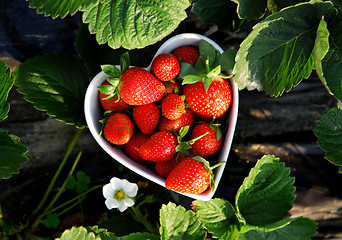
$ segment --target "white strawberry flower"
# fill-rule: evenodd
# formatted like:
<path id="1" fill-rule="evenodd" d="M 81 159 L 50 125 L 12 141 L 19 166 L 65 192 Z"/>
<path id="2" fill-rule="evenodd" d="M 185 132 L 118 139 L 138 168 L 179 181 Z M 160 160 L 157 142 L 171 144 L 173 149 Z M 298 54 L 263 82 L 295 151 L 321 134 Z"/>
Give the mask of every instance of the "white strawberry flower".
<path id="1" fill-rule="evenodd" d="M 129 207 L 133 206 L 135 202 L 132 198 L 134 198 L 137 194 L 138 188 L 137 184 L 133 183 L 131 183 L 125 179 L 122 180 L 118 178 L 114 177 L 109 181 L 111 182 L 103 186 L 103 195 L 106 199 L 105 204 L 109 210 L 114 208 L 118 208 L 120 212 L 124 211 Z"/>

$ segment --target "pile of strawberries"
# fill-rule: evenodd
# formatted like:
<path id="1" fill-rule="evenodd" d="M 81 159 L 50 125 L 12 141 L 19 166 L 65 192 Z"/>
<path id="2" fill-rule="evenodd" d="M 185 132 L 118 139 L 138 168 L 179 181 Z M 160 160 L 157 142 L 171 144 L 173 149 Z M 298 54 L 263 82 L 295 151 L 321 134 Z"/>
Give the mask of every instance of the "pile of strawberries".
<path id="1" fill-rule="evenodd" d="M 191 46 L 184 46 L 176 49 L 171 53 L 164 53 L 155 57 L 152 63 L 150 72 L 142 68 L 136 67 L 129 67 L 129 57 L 127 52 L 121 58 L 120 69 L 110 65 L 105 65 L 101 68 L 108 76 L 107 80 L 99 87 L 99 98 L 105 111 L 104 116 L 102 134 L 110 143 L 120 146 L 125 153 L 132 159 L 142 164 L 152 165 L 158 175 L 166 179 L 165 186 L 169 189 L 182 193 L 199 194 L 212 187 L 213 177 L 212 167 L 204 157 L 211 157 L 221 149 L 223 137 L 221 133 L 219 120 L 227 111 L 231 103 L 231 87 L 220 71 L 211 69 L 207 66 L 200 70 L 201 62 L 203 67 L 208 59 L 202 59 L 198 48 Z M 196 67 L 200 74 L 194 76 Z M 209 79 L 209 83 L 204 81 Z"/>

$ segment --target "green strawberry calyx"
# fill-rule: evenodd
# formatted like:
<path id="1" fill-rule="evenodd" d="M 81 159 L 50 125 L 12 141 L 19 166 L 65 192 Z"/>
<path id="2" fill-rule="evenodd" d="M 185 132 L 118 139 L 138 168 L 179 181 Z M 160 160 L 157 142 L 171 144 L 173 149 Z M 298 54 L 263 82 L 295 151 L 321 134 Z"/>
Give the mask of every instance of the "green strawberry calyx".
<path id="1" fill-rule="evenodd" d="M 226 161 L 223 161 L 216 164 L 212 166 L 210 166 L 210 164 L 207 160 L 202 157 L 198 156 L 194 156 L 193 159 L 194 160 L 203 163 L 204 168 L 209 171 L 209 174 L 210 186 L 213 192 L 215 189 L 215 184 L 213 170 L 218 167 L 226 163 Z"/>
<path id="2" fill-rule="evenodd" d="M 98 90 L 102 93 L 108 95 L 104 100 L 108 100 L 113 98 L 118 95 L 117 103 L 120 99 L 120 97 L 118 93 L 118 87 L 120 83 L 120 78 L 123 72 L 124 72 L 128 69 L 130 65 L 130 61 L 129 54 L 130 53 L 126 52 L 120 56 L 120 68 L 110 64 L 102 65 L 101 66 L 102 71 L 108 76 L 107 81 L 111 84 L 107 85 L 98 86 Z"/>
<path id="3" fill-rule="evenodd" d="M 222 54 L 211 45 L 207 42 L 205 40 L 201 40 L 199 47 L 200 55 L 199 59 L 196 63 L 195 67 L 188 63 L 182 62 L 180 71 L 179 76 L 183 79 L 182 84 L 191 84 L 200 81 L 204 83 L 205 90 L 207 91 L 211 83 L 215 78 L 220 77 L 226 79 L 233 77 L 232 75 L 228 76 L 221 72 L 231 70 L 235 63 L 231 63 L 235 53 L 230 50 L 228 50 L 223 53 Z"/>
<path id="4" fill-rule="evenodd" d="M 189 128 L 189 126 L 184 126 L 179 130 L 179 134 L 177 137 L 178 144 L 176 148 L 176 152 L 180 152 L 181 153 L 186 157 L 192 156 L 191 155 L 188 150 L 191 149 L 191 145 L 196 141 L 207 135 L 210 132 L 205 132 L 205 133 L 195 138 L 188 141 L 182 141 L 182 140 L 188 132 Z"/>

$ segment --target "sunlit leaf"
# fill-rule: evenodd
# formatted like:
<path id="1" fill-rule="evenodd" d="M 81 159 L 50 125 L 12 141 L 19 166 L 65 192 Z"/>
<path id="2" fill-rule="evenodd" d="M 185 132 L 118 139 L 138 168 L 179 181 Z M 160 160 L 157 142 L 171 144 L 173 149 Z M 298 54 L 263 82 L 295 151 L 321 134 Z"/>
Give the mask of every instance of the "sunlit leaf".
<path id="1" fill-rule="evenodd" d="M 95 3 L 90 5 L 83 14 L 83 23 L 89 23 L 89 32 L 96 35 L 96 39 L 99 44 L 103 44 L 108 43 L 109 46 L 115 49 L 121 47 L 128 49 L 142 48 L 154 44 L 168 35 L 177 28 L 180 23 L 187 17 L 185 10 L 190 4 L 188 0 L 181 0 L 177 1 L 169 0 L 165 0 L 143 1 L 139 0 L 125 1 L 104 0 L 101 2 Z"/>
<path id="2" fill-rule="evenodd" d="M 56 18 L 59 16 L 63 18 L 64 17 L 69 13 L 73 15 L 74 14 L 78 11 L 84 11 L 90 4 L 94 4 L 100 1 L 98 0 L 29 0 L 29 6 L 36 9 L 38 13 L 42 13 L 46 16 L 51 16 L 52 18 Z"/>
<path id="3" fill-rule="evenodd" d="M 300 83 L 303 78 L 308 78 L 313 68 L 313 51 L 315 43 L 317 28 L 323 15 L 328 19 L 336 16 L 336 10 L 330 2 L 308 2 L 286 8 L 279 12 L 271 15 L 264 20 L 254 26 L 253 30 L 247 38 L 242 43 L 236 57 L 236 63 L 233 72 L 235 76 L 234 80 L 238 83 L 240 89 L 246 88 L 250 90 L 254 89 L 263 90 L 267 93 L 273 96 L 280 96 L 284 91 L 288 91 L 293 87 Z"/>

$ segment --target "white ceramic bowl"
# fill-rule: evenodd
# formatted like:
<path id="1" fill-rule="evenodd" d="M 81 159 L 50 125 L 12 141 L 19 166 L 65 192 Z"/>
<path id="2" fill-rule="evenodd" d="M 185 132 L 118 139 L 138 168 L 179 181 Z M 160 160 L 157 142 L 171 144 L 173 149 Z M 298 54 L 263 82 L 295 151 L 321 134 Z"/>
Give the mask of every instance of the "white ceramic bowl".
<path id="1" fill-rule="evenodd" d="M 99 72 L 93 79 L 89 85 L 86 92 L 84 106 L 85 116 L 88 128 L 98 144 L 112 157 L 126 167 L 149 180 L 150 180 L 164 187 L 165 187 L 165 179 L 160 177 L 151 169 L 131 159 L 120 150 L 112 145 L 101 136 L 99 134 L 101 127 L 100 121 L 103 117 L 103 112 L 99 99 L 97 86 L 98 88 L 107 77 L 103 72 Z M 237 84 L 233 82 L 233 79 L 230 79 L 230 83 L 232 92 L 232 102 L 228 112 L 228 125 L 227 132 L 225 136 L 222 149 L 217 162 L 227 161 L 229 154 L 237 120 L 239 98 L 238 95 L 239 93 Z M 156 56 L 162 53 L 170 53 L 175 49 L 181 46 L 189 45 L 198 46 L 200 41 L 204 39 L 222 53 L 223 49 L 210 39 L 202 35 L 190 33 L 183 33 L 175 36 L 166 41 L 158 50 L 155 55 Z M 216 188 L 212 191 L 210 189 L 200 194 L 182 194 L 195 199 L 207 201 L 212 198 L 219 183 L 226 164 L 226 162 L 216 169 L 214 179 Z M 149 71 L 151 65 L 144 69 Z"/>

